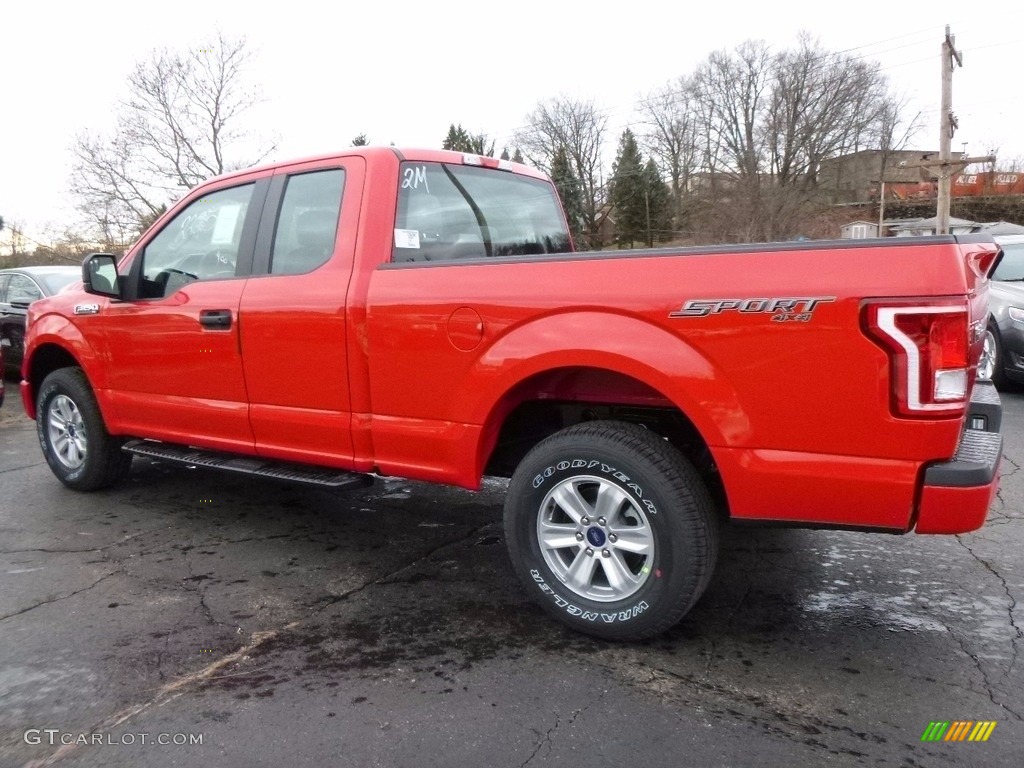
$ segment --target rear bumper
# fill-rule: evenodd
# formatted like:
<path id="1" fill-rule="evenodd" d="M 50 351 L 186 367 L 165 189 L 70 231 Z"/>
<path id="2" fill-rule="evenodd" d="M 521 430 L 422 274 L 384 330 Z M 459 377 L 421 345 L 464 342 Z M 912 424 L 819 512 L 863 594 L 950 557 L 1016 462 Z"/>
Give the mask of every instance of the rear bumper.
<path id="1" fill-rule="evenodd" d="M 1001 411 L 997 393 L 991 385 L 978 383 L 975 388 L 977 392 L 973 397 L 967 424 L 981 429 L 964 429 L 956 455 L 949 461 L 932 464 L 926 468 L 915 529 L 917 533 L 952 534 L 964 533 L 978 529 L 984 524 L 990 506 L 999 486 L 999 466 L 1002 454 L 1002 437 L 1000 433 Z"/>

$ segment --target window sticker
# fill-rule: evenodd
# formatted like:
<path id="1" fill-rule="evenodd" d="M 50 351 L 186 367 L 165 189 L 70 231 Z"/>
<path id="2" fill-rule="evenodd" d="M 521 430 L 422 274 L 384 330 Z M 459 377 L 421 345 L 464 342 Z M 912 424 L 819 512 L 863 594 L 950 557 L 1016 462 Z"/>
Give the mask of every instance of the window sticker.
<path id="1" fill-rule="evenodd" d="M 210 245 L 228 245 L 234 243 L 234 236 L 238 219 L 241 211 L 241 205 L 237 204 L 224 205 L 218 210 L 214 230 L 211 237 Z"/>
<path id="2" fill-rule="evenodd" d="M 396 228 L 394 231 L 395 248 L 419 249 L 420 245 L 419 230 L 402 229 Z"/>
<path id="3" fill-rule="evenodd" d="M 404 169 L 401 189 L 418 189 L 422 186 L 428 195 L 430 194 L 429 185 L 426 173 L 426 166 L 418 166 L 416 167 L 408 167 Z"/>

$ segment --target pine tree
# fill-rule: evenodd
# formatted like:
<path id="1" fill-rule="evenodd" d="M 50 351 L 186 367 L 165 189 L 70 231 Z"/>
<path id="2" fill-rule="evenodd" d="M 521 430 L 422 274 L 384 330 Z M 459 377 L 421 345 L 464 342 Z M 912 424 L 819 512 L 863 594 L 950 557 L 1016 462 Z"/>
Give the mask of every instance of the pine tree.
<path id="1" fill-rule="evenodd" d="M 517 147 L 514 152 L 511 159 L 514 162 L 522 164 L 526 164 L 524 158 L 519 148 Z"/>
<path id="2" fill-rule="evenodd" d="M 636 240 L 646 240 L 647 224 L 647 201 L 644 169 L 642 159 L 634 135 L 628 127 L 622 134 L 609 185 L 609 201 L 612 205 L 613 215 L 616 227 L 616 238 L 619 245 L 632 247 Z"/>
<path id="3" fill-rule="evenodd" d="M 492 140 L 488 145 L 488 138 L 486 134 L 471 134 L 460 125 L 451 124 L 447 135 L 442 145 L 443 149 L 469 153 L 484 156 L 494 156 L 495 144 Z"/>
<path id="4" fill-rule="evenodd" d="M 511 159 L 510 158 L 507 147 L 504 147 L 499 159 L 507 161 Z"/>
<path id="5" fill-rule="evenodd" d="M 359 133 L 352 141 L 352 146 L 354 147 L 365 146 L 369 145 L 369 139 L 365 133 Z"/>
<path id="6" fill-rule="evenodd" d="M 655 240 L 665 241 L 671 239 L 672 200 L 669 189 L 662 178 L 660 171 L 653 158 L 648 160 L 643 172 L 643 183 L 645 195 L 646 214 L 649 222 L 649 227 L 645 226 L 644 234 L 648 247 L 653 247 Z"/>
<path id="7" fill-rule="evenodd" d="M 469 151 L 467 147 L 469 143 L 470 139 L 468 134 L 460 123 L 457 127 L 454 123 L 451 124 L 447 135 L 442 144 L 442 149 L 457 151 Z"/>
<path id="8" fill-rule="evenodd" d="M 574 172 L 566 150 L 563 145 L 555 154 L 552 161 L 551 178 L 559 194 L 565 214 L 574 242 L 581 243 L 584 219 L 584 211 L 582 187 Z"/>

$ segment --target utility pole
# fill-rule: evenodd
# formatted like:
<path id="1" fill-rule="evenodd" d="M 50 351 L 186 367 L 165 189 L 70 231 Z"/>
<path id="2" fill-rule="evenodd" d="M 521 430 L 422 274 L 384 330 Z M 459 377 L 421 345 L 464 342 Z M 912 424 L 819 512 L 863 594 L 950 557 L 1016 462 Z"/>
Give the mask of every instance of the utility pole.
<path id="1" fill-rule="evenodd" d="M 938 179 L 936 234 L 943 235 L 949 234 L 951 188 L 953 175 L 962 172 L 970 163 L 995 162 L 995 156 L 969 157 L 962 155 L 955 161 L 951 158 L 951 142 L 958 124 L 952 109 L 952 77 L 954 65 L 962 67 L 962 53 L 955 48 L 955 35 L 950 34 L 950 27 L 946 25 L 940 56 L 942 81 L 940 116 L 940 150 L 938 160 L 932 160 L 929 154 L 914 162 L 900 162 L 901 167 L 919 167 L 924 180 Z"/>
<path id="2" fill-rule="evenodd" d="M 653 242 L 651 228 L 649 189 L 645 188 L 644 192 L 645 200 L 646 221 L 647 239 L 647 247 L 653 247 Z"/>
<path id="3" fill-rule="evenodd" d="M 962 67 L 962 53 L 955 48 L 955 36 L 951 34 L 948 24 L 945 28 L 945 36 L 941 48 L 941 65 L 942 81 L 940 119 L 940 146 L 937 211 L 937 234 L 949 234 L 949 224 L 951 186 L 950 151 L 952 138 L 958 124 L 952 109 L 952 79 L 954 64 Z"/>

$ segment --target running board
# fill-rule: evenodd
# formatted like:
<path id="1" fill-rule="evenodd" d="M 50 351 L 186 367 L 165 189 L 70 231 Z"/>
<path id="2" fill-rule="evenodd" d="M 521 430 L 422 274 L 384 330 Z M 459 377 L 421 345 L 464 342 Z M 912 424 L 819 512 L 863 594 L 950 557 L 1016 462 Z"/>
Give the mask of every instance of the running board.
<path id="1" fill-rule="evenodd" d="M 350 489 L 370 486 L 374 480 L 371 476 L 347 471 L 238 455 L 148 440 L 132 440 L 122 445 L 122 450 L 139 456 L 191 466 L 229 471 L 293 482 L 329 487 L 335 489 Z"/>

